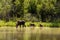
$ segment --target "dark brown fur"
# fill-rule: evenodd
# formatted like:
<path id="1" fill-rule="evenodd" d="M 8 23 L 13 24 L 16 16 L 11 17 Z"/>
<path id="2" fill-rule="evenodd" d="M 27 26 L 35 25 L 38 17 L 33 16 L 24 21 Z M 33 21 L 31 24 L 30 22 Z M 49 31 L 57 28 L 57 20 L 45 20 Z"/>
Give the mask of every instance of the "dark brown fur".
<path id="1" fill-rule="evenodd" d="M 41 25 L 40 23 L 40 27 L 43 27 L 42 23 Z"/>
<path id="2" fill-rule="evenodd" d="M 32 24 L 29 25 L 35 27 L 35 24 L 30 23 Z"/>
<path id="3" fill-rule="evenodd" d="M 16 27 L 17 29 L 20 24 L 20 28 L 21 26 L 25 27 L 25 21 L 23 20 L 19 20 L 18 22 L 17 20 Z"/>

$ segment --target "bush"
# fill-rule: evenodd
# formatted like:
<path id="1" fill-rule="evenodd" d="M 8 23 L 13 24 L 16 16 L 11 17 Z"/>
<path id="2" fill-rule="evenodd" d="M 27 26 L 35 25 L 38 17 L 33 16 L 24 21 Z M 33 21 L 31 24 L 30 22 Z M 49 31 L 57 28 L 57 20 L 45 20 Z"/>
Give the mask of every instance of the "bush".
<path id="1" fill-rule="evenodd" d="M 5 21 L 0 20 L 0 27 L 5 25 Z"/>
<path id="2" fill-rule="evenodd" d="M 15 26 L 16 24 L 16 23 L 12 21 L 8 21 L 10 22 L 5 23 L 5 26 Z"/>
<path id="3" fill-rule="evenodd" d="M 59 27 L 59 23 L 51 23 L 53 24 L 49 27 Z"/>

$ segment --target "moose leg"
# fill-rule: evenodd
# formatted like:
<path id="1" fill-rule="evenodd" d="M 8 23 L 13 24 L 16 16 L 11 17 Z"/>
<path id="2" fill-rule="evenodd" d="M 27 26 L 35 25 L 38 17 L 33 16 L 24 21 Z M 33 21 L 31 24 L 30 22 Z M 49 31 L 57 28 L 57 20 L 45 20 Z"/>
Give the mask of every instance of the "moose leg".
<path id="1" fill-rule="evenodd" d="M 26 25 L 23 25 L 23 27 L 26 27 Z"/>
<path id="2" fill-rule="evenodd" d="M 24 25 L 21 26 L 24 27 Z"/>
<path id="3" fill-rule="evenodd" d="M 20 27 L 21 29 L 21 25 L 20 23 Z"/>
<path id="4" fill-rule="evenodd" d="M 18 24 L 16 24 L 16 28 L 18 28 Z"/>

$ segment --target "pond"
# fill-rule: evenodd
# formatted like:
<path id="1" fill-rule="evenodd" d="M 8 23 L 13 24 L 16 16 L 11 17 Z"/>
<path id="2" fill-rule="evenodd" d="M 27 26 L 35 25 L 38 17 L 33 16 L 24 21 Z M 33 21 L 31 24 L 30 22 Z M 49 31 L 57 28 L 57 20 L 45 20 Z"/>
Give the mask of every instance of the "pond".
<path id="1" fill-rule="evenodd" d="M 0 40 L 60 40 L 60 28 L 55 28 L 43 27 L 44 28 L 34 27 L 35 28 L 31 27 L 19 28 L 16 29 L 15 27 L 0 27 Z"/>

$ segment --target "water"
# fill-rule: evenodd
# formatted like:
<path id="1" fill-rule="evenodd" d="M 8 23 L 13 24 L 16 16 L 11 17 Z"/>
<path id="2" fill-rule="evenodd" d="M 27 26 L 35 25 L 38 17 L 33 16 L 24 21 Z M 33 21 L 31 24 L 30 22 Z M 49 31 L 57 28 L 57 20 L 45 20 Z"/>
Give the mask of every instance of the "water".
<path id="1" fill-rule="evenodd" d="M 45 27 L 41 28 L 37 27 L 33 28 L 29 27 L 24 28 L 20 28 L 16 29 L 15 27 L 0 27 L 0 40 L 60 40 L 60 28 L 53 28 Z"/>

